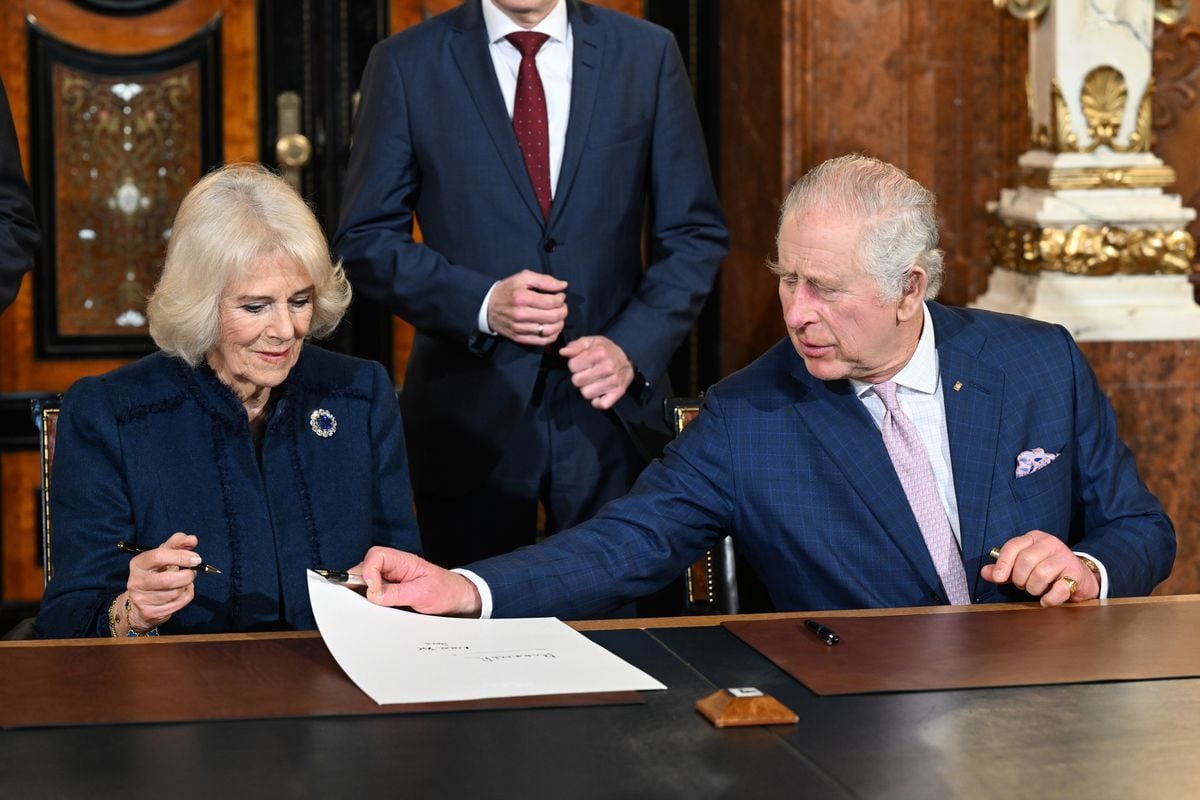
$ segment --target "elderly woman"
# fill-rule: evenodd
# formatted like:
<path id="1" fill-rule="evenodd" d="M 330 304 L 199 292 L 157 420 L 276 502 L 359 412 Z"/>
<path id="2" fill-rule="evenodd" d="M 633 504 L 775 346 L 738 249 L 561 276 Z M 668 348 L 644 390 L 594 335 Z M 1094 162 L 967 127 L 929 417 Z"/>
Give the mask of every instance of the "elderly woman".
<path id="1" fill-rule="evenodd" d="M 399 409 L 388 377 L 382 366 L 306 345 L 306 339 L 329 334 L 339 322 L 350 300 L 350 287 L 311 211 L 286 183 L 261 167 L 235 164 L 210 173 L 191 190 L 179 207 L 162 275 L 148 306 L 150 333 L 162 351 L 107 374 L 78 381 L 63 400 L 58 430 L 51 507 L 54 570 L 36 624 L 40 637 L 129 637 L 155 634 L 314 628 L 307 592 L 305 568 L 350 566 L 373 543 L 411 550 L 418 547 Z M 117 548 L 120 541 L 145 550 L 133 557 Z"/>

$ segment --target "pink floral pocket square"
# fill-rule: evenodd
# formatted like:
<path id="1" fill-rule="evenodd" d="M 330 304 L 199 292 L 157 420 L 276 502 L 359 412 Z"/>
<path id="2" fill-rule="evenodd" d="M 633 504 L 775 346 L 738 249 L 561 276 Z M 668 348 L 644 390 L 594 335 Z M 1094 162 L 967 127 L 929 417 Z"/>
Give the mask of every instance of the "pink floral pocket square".
<path id="1" fill-rule="evenodd" d="M 1057 457 L 1059 453 L 1046 453 L 1041 447 L 1030 450 L 1025 450 L 1018 455 L 1015 477 L 1019 478 L 1024 477 L 1037 471 L 1050 464 Z"/>

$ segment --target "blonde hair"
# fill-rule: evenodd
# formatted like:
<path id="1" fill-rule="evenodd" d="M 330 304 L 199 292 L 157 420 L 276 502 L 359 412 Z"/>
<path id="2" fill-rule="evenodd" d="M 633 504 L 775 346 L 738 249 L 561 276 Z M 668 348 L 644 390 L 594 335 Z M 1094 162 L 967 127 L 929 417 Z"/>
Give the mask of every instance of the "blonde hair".
<path id="1" fill-rule="evenodd" d="M 313 314 L 310 336 L 321 338 L 331 333 L 339 323 L 351 299 L 351 287 L 339 263 L 334 263 L 324 234 L 311 210 L 288 183 L 259 164 L 232 164 L 218 168 L 201 179 L 185 196 L 174 220 L 163 270 L 147 306 L 150 334 L 159 348 L 195 367 L 217 343 L 220 299 L 228 284 L 244 278 L 255 265 L 266 259 L 284 257 L 302 265 L 314 285 Z"/>

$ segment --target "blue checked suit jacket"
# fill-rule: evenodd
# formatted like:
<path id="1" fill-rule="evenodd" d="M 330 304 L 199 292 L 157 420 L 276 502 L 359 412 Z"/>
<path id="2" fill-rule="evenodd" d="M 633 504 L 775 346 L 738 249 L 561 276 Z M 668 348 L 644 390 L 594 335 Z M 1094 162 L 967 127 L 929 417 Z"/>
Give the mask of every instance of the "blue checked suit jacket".
<path id="1" fill-rule="evenodd" d="M 787 338 L 749 366 L 717 384 L 707 396 L 703 412 L 645 473 L 627 496 L 609 504 L 595 519 L 540 544 L 469 566 L 492 588 L 495 617 L 553 613 L 565 617 L 594 615 L 663 586 L 727 532 L 763 579 L 779 610 L 919 606 L 948 602 L 877 428 L 847 381 L 822 382 L 810 376 Z M 1110 579 L 1110 597 L 1147 594 L 1170 573 L 1176 547 L 1173 525 L 1136 473 L 1133 456 L 1118 436 L 1113 410 L 1077 346 L 1063 328 L 1026 319 L 929 303 L 937 344 L 968 583 L 976 603 L 1030 599 L 1013 586 L 996 586 L 978 577 L 990 548 L 1033 529 L 1044 530 L 1104 562 Z M 1018 453 L 1038 447 L 1060 454 L 1054 462 L 1024 478 L 1014 477 Z"/>

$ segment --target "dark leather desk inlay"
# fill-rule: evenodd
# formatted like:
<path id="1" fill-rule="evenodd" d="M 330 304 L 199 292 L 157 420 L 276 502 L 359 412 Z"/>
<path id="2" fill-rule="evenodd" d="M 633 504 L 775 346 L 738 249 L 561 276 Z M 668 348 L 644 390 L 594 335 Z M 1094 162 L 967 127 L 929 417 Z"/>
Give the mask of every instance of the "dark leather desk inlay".
<path id="1" fill-rule="evenodd" d="M 1059 684 L 1189 677 L 1200 675 L 1200 637 L 1178 635 L 1182 631 L 1200 631 L 1200 603 L 1167 603 L 1155 605 L 1089 605 L 1035 610 L 852 617 L 808 615 L 837 631 L 841 643 L 829 647 L 801 625 L 801 619 L 727 622 L 724 626 L 819 695 Z"/>
<path id="2" fill-rule="evenodd" d="M 0 649 L 0 728 L 47 726 L 389 714 L 423 712 L 644 703 L 641 693 L 625 692 L 543 696 L 474 701 L 379 706 L 356 687 L 335 662 L 319 637 L 308 637 L 220 641 L 156 641 L 117 643 L 107 646 L 43 646 Z"/>

